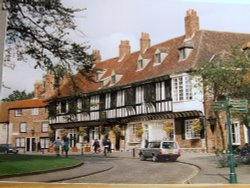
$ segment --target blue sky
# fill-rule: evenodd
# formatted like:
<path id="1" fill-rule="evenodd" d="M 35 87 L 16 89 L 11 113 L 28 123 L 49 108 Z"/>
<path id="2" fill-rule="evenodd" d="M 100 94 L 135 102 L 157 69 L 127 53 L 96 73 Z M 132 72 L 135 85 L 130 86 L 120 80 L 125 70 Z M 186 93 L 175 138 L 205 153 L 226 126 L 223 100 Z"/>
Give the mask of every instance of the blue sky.
<path id="1" fill-rule="evenodd" d="M 250 29 L 248 21 L 250 17 L 250 0 L 73 0 L 63 0 L 66 6 L 80 8 L 87 8 L 87 10 L 77 14 L 75 20 L 79 29 L 71 34 L 72 39 L 83 42 L 88 42 L 92 49 L 99 49 L 103 60 L 118 56 L 118 47 L 121 40 L 130 40 L 131 52 L 139 50 L 139 43 L 141 32 L 149 33 L 152 45 L 159 43 L 184 34 L 184 17 L 188 9 L 195 9 L 200 19 L 200 29 L 223 31 L 246 33 L 250 33 Z M 25 90 L 29 92 L 33 90 L 33 86 L 36 80 L 41 80 L 43 73 L 37 70 L 33 70 L 33 66 L 32 62 L 26 64 L 18 62 L 14 71 L 8 68 L 4 68 L 4 84 L 12 89 L 3 89 L 2 97 L 5 97 L 14 90 Z"/>

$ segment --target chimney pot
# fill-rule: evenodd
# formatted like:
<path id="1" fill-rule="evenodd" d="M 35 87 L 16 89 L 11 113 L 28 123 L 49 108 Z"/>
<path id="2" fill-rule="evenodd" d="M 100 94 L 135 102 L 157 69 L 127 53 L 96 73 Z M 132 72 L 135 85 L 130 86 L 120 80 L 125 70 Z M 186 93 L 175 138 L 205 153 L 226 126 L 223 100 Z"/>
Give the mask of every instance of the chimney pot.
<path id="1" fill-rule="evenodd" d="M 95 63 L 97 63 L 101 62 L 101 55 L 99 50 L 94 49 L 93 48 L 92 55 L 94 59 Z"/>

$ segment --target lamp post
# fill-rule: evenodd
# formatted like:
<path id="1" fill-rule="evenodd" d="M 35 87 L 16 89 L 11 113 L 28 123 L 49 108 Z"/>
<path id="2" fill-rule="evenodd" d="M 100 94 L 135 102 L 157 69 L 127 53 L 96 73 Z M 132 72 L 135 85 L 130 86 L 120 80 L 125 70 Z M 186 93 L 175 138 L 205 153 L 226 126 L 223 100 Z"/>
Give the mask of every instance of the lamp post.
<path id="1" fill-rule="evenodd" d="M 232 138 L 231 133 L 232 135 L 232 130 L 230 118 L 231 118 L 230 115 L 230 109 L 231 105 L 229 103 L 229 98 L 227 95 L 226 100 L 226 107 L 227 121 L 228 135 L 229 153 L 230 173 L 230 183 L 235 184 L 237 183 L 237 176 L 235 172 L 235 164 L 233 152 L 232 143 Z"/>

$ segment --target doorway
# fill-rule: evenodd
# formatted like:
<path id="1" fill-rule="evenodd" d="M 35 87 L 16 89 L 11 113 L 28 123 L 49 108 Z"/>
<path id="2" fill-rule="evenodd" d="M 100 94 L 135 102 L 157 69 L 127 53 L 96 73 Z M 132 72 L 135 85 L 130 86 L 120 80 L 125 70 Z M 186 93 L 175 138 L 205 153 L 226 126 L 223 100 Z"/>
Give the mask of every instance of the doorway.
<path id="1" fill-rule="evenodd" d="M 36 151 L 36 145 L 35 138 L 26 138 L 26 151 L 28 152 L 32 152 Z"/>

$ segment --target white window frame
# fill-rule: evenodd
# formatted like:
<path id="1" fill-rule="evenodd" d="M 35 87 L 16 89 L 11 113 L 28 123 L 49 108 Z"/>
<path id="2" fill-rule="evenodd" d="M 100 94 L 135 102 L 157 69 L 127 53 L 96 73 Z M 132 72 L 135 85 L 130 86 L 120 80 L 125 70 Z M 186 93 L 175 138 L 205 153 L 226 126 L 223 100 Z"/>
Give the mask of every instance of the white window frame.
<path id="1" fill-rule="evenodd" d="M 20 130 L 18 131 L 21 133 L 27 133 L 27 123 L 25 122 L 21 122 L 19 125 Z"/>
<path id="2" fill-rule="evenodd" d="M 100 104 L 100 96 L 98 95 L 94 95 L 96 96 L 91 96 L 90 99 L 90 110 L 92 111 L 99 110 Z"/>
<path id="3" fill-rule="evenodd" d="M 34 116 L 39 115 L 39 108 L 35 107 L 37 108 L 32 108 L 32 115 Z"/>
<path id="4" fill-rule="evenodd" d="M 77 100 L 77 112 L 81 112 L 82 110 L 82 100 L 83 99 L 79 98 Z"/>
<path id="5" fill-rule="evenodd" d="M 200 139 L 201 137 L 200 133 L 195 132 L 194 129 L 194 124 L 193 126 L 195 119 L 187 119 L 189 120 L 185 120 L 185 138 L 186 140 L 193 139 Z"/>
<path id="6" fill-rule="evenodd" d="M 22 116 L 23 112 L 22 113 L 22 109 L 16 109 L 15 112 L 15 116 Z"/>
<path id="7" fill-rule="evenodd" d="M 105 109 L 109 109 L 111 106 L 111 93 L 106 93 L 105 96 Z"/>
<path id="8" fill-rule="evenodd" d="M 140 70 L 144 69 L 144 60 L 143 59 L 139 59 L 138 62 L 138 70 Z"/>
<path id="9" fill-rule="evenodd" d="M 16 144 L 15 142 L 16 147 L 25 147 L 25 138 L 18 137 L 17 139 L 16 137 Z"/>
<path id="10" fill-rule="evenodd" d="M 162 60 L 161 53 L 159 52 L 157 53 L 155 53 L 155 63 L 157 64 L 161 64 Z"/>
<path id="11" fill-rule="evenodd" d="M 57 109 L 59 113 L 59 114 L 63 114 L 67 113 L 69 109 L 68 105 L 68 101 L 60 101 L 59 103 L 58 101 Z M 65 106 L 66 104 L 65 108 L 65 112 L 63 111 L 62 110 L 62 102 L 65 102 Z"/>
<path id="12" fill-rule="evenodd" d="M 140 104 L 144 103 L 144 87 L 143 86 L 139 86 L 137 87 L 136 88 L 136 104 Z"/>
<path id="13" fill-rule="evenodd" d="M 45 149 L 49 148 L 50 140 L 48 137 L 41 137 L 40 139 L 41 149 Z"/>
<path id="14" fill-rule="evenodd" d="M 49 132 L 49 123 L 46 121 L 45 121 L 41 123 L 41 131 L 44 132 Z"/>
<path id="15" fill-rule="evenodd" d="M 156 101 L 159 101 L 167 99 L 166 98 L 166 93 L 165 82 L 163 81 L 164 82 L 160 82 L 156 83 Z"/>
<path id="16" fill-rule="evenodd" d="M 192 90 L 193 90 L 192 86 L 192 82 L 190 76 L 188 75 L 181 75 L 183 76 L 173 77 L 172 80 L 172 92 L 173 100 L 174 102 L 185 101 L 189 101 L 193 99 L 193 95 Z"/>
<path id="17" fill-rule="evenodd" d="M 125 91 L 123 90 L 119 90 L 121 91 L 117 91 L 117 96 L 116 94 L 117 99 L 116 104 L 117 107 L 125 106 Z"/>
<path id="18" fill-rule="evenodd" d="M 231 123 L 231 132 L 232 130 L 231 135 L 232 141 L 232 145 L 239 145 L 241 144 L 240 131 L 240 123 L 237 121 L 233 121 L 235 122 Z"/>

